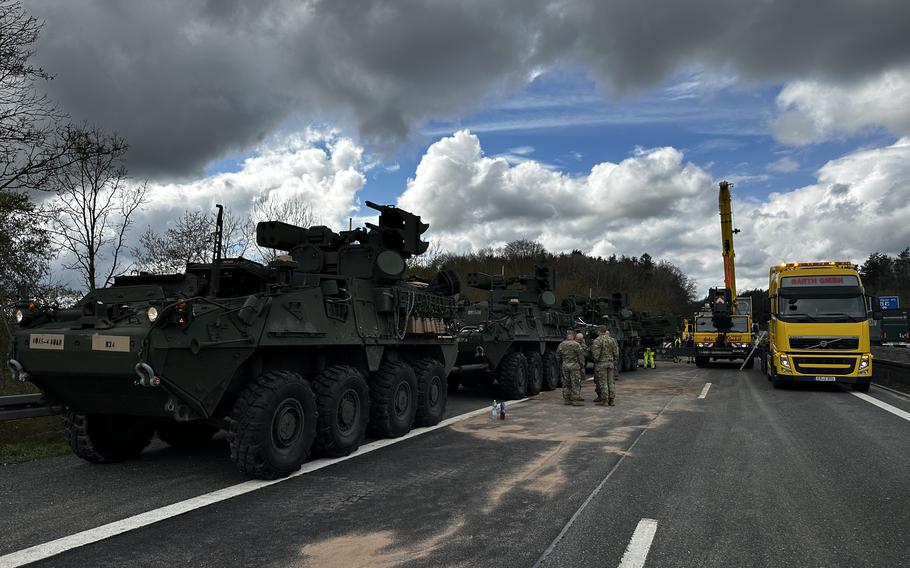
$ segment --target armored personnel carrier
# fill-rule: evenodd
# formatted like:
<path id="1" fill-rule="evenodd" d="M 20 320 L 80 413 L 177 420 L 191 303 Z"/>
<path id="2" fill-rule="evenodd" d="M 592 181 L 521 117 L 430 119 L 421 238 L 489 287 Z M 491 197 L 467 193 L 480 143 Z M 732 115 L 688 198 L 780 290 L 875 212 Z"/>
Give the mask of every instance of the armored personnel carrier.
<path id="1" fill-rule="evenodd" d="M 563 300 L 563 307 L 566 312 L 573 313 L 579 321 L 577 327 L 583 329 L 587 327 L 593 330 L 598 327 L 605 326 L 618 344 L 620 352 L 620 358 L 617 364 L 617 372 L 636 371 L 638 364 L 638 356 L 642 334 L 641 324 L 635 319 L 635 314 L 628 306 L 628 299 L 626 295 L 621 293 L 615 293 L 608 297 L 596 297 L 570 296 Z M 589 331 L 586 335 L 593 339 L 597 331 Z"/>
<path id="2" fill-rule="evenodd" d="M 366 203 L 380 212 L 378 224 L 338 233 L 323 226 L 305 228 L 274 221 L 257 224 L 258 244 L 289 253 L 266 266 L 241 258 L 221 258 L 221 209 L 212 264 L 190 264 L 184 274 L 121 276 L 110 287 L 89 292 L 74 309 L 63 310 L 24 301 L 17 309 L 18 326 L 9 364 L 16 379 L 33 381 L 50 399 L 65 405 L 65 435 L 74 453 L 89 462 L 112 462 L 136 457 L 149 443 L 155 431 L 168 444 L 184 447 L 206 443 L 218 429 L 227 429 L 231 457 L 241 471 L 254 478 L 276 478 L 295 472 L 312 452 L 324 456 L 344 456 L 357 449 L 369 429 L 375 437 L 399 437 L 416 425 L 435 425 L 444 413 L 447 395 L 446 378 L 459 350 L 450 326 L 457 309 L 457 283 L 446 277 L 425 284 L 404 281 L 405 259 L 427 250 L 420 236 L 429 227 L 417 216 L 397 208 Z"/>
<path id="3" fill-rule="evenodd" d="M 516 399 L 559 387 L 561 382 L 559 365 L 556 356 L 556 348 L 571 327 L 571 317 L 561 312 L 556 305 L 554 273 L 544 267 L 537 267 L 534 276 L 493 276 L 476 272 L 467 274 L 467 285 L 489 292 L 488 300 L 462 305 L 459 318 L 463 326 L 458 335 L 459 347 L 455 373 L 449 377 L 449 386 L 453 391 L 458 388 L 460 382 L 467 385 L 480 382 L 497 382 L 503 399 Z"/>

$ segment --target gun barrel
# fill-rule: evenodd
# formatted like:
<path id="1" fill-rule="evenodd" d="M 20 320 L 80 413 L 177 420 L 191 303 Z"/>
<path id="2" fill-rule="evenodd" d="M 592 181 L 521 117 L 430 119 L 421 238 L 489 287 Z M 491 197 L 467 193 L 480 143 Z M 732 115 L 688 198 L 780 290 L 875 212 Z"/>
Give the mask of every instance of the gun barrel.
<path id="1" fill-rule="evenodd" d="M 265 221 L 257 224 L 256 235 L 257 245 L 284 251 L 290 251 L 296 246 L 306 241 L 306 229 L 286 223 L 278 221 Z"/>

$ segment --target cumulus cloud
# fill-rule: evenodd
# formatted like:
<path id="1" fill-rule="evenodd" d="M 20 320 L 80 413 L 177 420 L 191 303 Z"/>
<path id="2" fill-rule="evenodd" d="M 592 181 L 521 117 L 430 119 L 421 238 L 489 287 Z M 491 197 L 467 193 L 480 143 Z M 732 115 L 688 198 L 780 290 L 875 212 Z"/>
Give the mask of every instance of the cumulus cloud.
<path id="1" fill-rule="evenodd" d="M 522 87 L 540 73 L 565 62 L 585 69 L 605 93 L 622 94 L 653 86 L 675 73 L 705 71 L 743 85 L 791 80 L 808 74 L 824 80 L 848 81 L 906 62 L 910 54 L 906 22 L 910 21 L 910 3 L 898 0 L 858 4 L 853 0 L 831 0 L 821 9 L 812 2 L 756 2 L 749 0 L 645 3 L 543 0 L 412 0 L 381 2 L 271 0 L 253 5 L 239 1 L 174 0 L 123 3 L 98 0 L 54 1 L 34 0 L 29 9 L 48 22 L 37 57 L 58 78 L 49 85 L 52 97 L 76 117 L 119 131 L 132 143 L 131 167 L 135 173 L 161 178 L 195 173 L 226 152 L 249 149 L 282 125 L 295 121 L 352 125 L 362 140 L 378 144 L 399 143 L 427 119 L 451 119 L 489 99 Z"/>
<path id="2" fill-rule="evenodd" d="M 773 134 L 779 141 L 794 145 L 803 145 L 856 134 L 874 128 L 884 128 L 897 135 L 910 134 L 910 67 L 902 67 L 894 69 L 889 69 L 863 82 L 846 84 L 819 80 L 804 80 L 791 82 L 784 87 L 777 97 L 776 102 L 780 112 L 771 125 Z"/>
<path id="3" fill-rule="evenodd" d="M 581 250 L 596 255 L 647 253 L 674 262 L 697 280 L 702 291 L 723 281 L 716 182 L 705 169 L 685 161 L 683 154 L 675 148 L 636 149 L 631 156 L 618 163 L 597 163 L 587 175 L 573 176 L 528 161 L 512 166 L 504 158 L 484 156 L 478 136 L 463 130 L 430 145 L 397 205 L 420 214 L 431 226 L 429 235 L 449 250 L 464 251 L 502 245 L 513 239 L 537 240 L 553 251 Z M 891 146 L 856 152 L 825 164 L 818 172 L 817 183 L 785 192 L 773 193 L 764 201 L 734 197 L 735 225 L 742 230 L 736 242 L 739 288 L 766 287 L 768 266 L 784 261 L 843 259 L 861 261 L 874 250 L 895 252 L 910 244 L 910 209 L 905 186 L 910 177 L 910 138 L 903 138 Z"/>

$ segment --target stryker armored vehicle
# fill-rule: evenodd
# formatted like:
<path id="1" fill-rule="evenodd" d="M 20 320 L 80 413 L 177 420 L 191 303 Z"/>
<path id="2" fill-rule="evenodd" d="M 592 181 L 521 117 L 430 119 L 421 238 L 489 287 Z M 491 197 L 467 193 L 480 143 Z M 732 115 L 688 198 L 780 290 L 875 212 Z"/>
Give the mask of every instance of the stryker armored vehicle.
<path id="1" fill-rule="evenodd" d="M 596 335 L 596 328 L 604 326 L 609 330 L 612 337 L 617 341 L 621 356 L 616 367 L 618 372 L 635 371 L 638 365 L 638 356 L 642 333 L 640 322 L 636 321 L 634 312 L 628 308 L 628 300 L 626 294 L 615 293 L 608 297 L 600 297 L 590 298 L 582 296 L 570 296 L 563 300 L 563 311 L 574 314 L 578 321 L 577 327 L 583 329 L 587 328 L 586 335 L 590 342 Z"/>
<path id="2" fill-rule="evenodd" d="M 476 272 L 467 274 L 467 285 L 489 292 L 488 300 L 461 306 L 460 319 L 463 327 L 458 335 L 459 349 L 455 372 L 449 378 L 449 387 L 454 391 L 460 383 L 467 385 L 496 381 L 500 388 L 501 396 L 506 399 L 516 399 L 537 394 L 542 390 L 553 390 L 561 385 L 560 370 L 555 351 L 572 323 L 571 318 L 556 308 L 555 275 L 546 267 L 537 267 L 534 276 L 493 276 Z"/>
<path id="3" fill-rule="evenodd" d="M 366 203 L 380 212 L 378 224 L 339 233 L 321 225 L 305 228 L 274 221 L 257 224 L 257 243 L 287 253 L 267 266 L 241 258 L 221 258 L 221 206 L 212 264 L 189 264 L 184 274 L 120 276 L 111 286 L 88 293 L 74 309 L 63 310 L 22 301 L 16 312 L 18 326 L 9 364 L 15 378 L 34 382 L 49 399 L 65 405 L 65 435 L 74 453 L 90 462 L 113 462 L 135 457 L 149 444 L 154 432 L 172 446 L 188 447 L 206 443 L 218 429 L 227 429 L 231 458 L 243 473 L 255 478 L 277 478 L 295 472 L 312 452 L 324 456 L 344 456 L 357 449 L 369 429 L 375 437 L 399 437 L 416 425 L 433 425 L 442 418 L 447 398 L 446 378 L 457 357 L 456 339 L 448 328 L 457 311 L 457 283 L 447 276 L 425 284 L 404 281 L 405 259 L 427 250 L 420 236 L 428 227 L 419 217 L 397 208 Z"/>

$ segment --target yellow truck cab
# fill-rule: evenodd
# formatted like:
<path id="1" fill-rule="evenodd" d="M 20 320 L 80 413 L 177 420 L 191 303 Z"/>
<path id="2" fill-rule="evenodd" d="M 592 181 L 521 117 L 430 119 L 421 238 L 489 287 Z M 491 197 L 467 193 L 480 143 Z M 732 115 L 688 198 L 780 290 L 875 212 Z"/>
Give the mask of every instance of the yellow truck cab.
<path id="1" fill-rule="evenodd" d="M 710 361 L 725 360 L 747 359 L 745 368 L 751 368 L 754 360 L 749 356 L 752 346 L 752 297 L 742 296 L 736 299 L 734 314 L 731 318 L 733 326 L 725 335 L 715 327 L 712 318 L 712 313 L 709 308 L 695 314 L 694 329 L 695 364 L 700 367 L 706 366 Z"/>
<path id="2" fill-rule="evenodd" d="M 771 312 L 767 358 L 764 365 L 768 376 L 776 388 L 788 383 L 803 382 L 831 382 L 851 384 L 854 391 L 869 391 L 873 370 L 867 306 L 873 306 L 872 318 L 881 319 L 877 298 L 867 299 L 856 265 L 850 262 L 811 262 L 807 263 L 786 263 L 771 267 L 769 285 Z"/>

